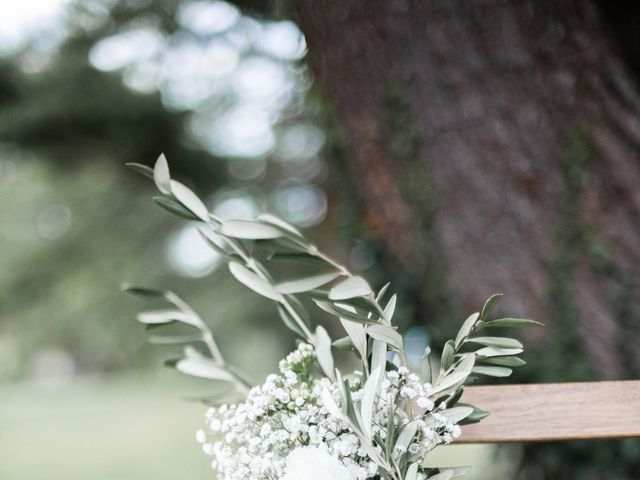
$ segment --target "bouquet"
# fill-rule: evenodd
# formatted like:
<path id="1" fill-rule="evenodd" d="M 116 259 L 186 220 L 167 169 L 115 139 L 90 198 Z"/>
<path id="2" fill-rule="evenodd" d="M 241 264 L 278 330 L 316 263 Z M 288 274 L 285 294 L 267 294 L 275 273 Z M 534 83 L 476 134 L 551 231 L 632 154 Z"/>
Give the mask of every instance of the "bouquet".
<path id="1" fill-rule="evenodd" d="M 229 271 L 242 285 L 275 302 L 281 321 L 299 337 L 298 347 L 279 363 L 279 372 L 268 376 L 262 385 L 252 386 L 245 375 L 226 361 L 212 333 L 198 314 L 173 292 L 126 286 L 127 291 L 168 301 L 170 308 L 139 313 L 138 320 L 154 333 L 154 339 L 167 343 L 186 343 L 183 356 L 169 363 L 183 373 L 225 383 L 238 401 L 211 404 L 205 415 L 205 427 L 196 435 L 219 480 L 446 480 L 464 475 L 465 468 L 427 468 L 422 465 L 428 453 L 438 445 L 449 444 L 462 434 L 460 426 L 482 420 L 488 413 L 464 402 L 464 386 L 478 376 L 506 377 L 525 362 L 518 357 L 524 346 L 516 339 L 486 334 L 496 328 L 539 324 L 531 320 L 512 318 L 489 318 L 501 295 L 491 296 L 480 311 L 466 318 L 455 339 L 445 342 L 438 362 L 431 361 L 429 348 L 425 349 L 419 373 L 409 370 L 401 332 L 393 324 L 397 296 L 390 293 L 388 284 L 376 292 L 363 277 L 354 274 L 309 242 L 298 229 L 274 215 L 264 214 L 253 220 L 223 220 L 211 214 L 195 193 L 171 177 L 166 159 L 160 155 L 153 169 L 137 163 L 128 166 L 153 179 L 161 194 L 153 200 L 172 213 L 201 223 L 200 235 L 228 264 Z M 275 278 L 272 266 L 286 259 L 304 263 L 312 272 L 302 278 Z M 309 304 L 326 312 L 345 336 L 333 340 L 323 325 L 312 325 L 308 313 Z M 335 367 L 333 351 L 343 350 L 355 355 L 360 369 L 346 373 Z M 196 333 L 181 337 L 157 335 L 157 330 L 174 323 L 185 325 Z"/>

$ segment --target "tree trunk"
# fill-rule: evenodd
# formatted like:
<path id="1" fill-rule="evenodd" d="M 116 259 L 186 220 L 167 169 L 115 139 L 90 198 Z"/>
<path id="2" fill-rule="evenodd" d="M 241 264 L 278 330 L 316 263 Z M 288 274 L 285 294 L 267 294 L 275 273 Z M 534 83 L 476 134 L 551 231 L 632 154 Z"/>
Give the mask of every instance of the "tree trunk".
<path id="1" fill-rule="evenodd" d="M 492 292 L 505 292 L 502 310 L 551 323 L 547 336 L 563 321 L 581 323 L 576 339 L 585 343 L 599 376 L 616 378 L 639 373 L 638 351 L 623 337 L 638 324 L 637 300 L 640 275 L 640 100 L 636 82 L 597 5 L 590 1 L 343 0 L 298 0 L 295 7 L 307 40 L 311 65 L 334 105 L 347 137 L 349 165 L 358 180 L 358 194 L 366 208 L 366 222 L 393 261 L 400 264 L 416 286 L 421 312 L 437 313 L 438 289 L 454 294 L 466 309 L 477 309 Z"/>

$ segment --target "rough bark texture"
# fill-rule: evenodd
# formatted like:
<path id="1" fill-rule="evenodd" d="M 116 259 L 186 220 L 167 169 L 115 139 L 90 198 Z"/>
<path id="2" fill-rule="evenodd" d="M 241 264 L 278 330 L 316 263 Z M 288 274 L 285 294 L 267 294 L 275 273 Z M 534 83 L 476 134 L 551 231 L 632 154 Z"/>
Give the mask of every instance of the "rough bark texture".
<path id="1" fill-rule="evenodd" d="M 360 180 L 358 191 L 367 209 L 367 224 L 384 244 L 386 250 L 415 280 L 427 282 L 432 260 L 444 264 L 446 284 L 466 308 L 477 308 L 489 294 L 498 291 L 506 293 L 502 310 L 556 324 L 569 317 L 580 320 L 580 337 L 592 355 L 599 377 L 620 378 L 638 371 L 638 351 L 625 345 L 618 324 L 625 323 L 624 333 L 638 324 L 637 302 L 640 274 L 640 99 L 636 82 L 600 10 L 592 1 L 411 0 L 299 0 L 295 5 L 309 48 L 310 60 L 320 82 L 334 103 L 347 136 L 349 162 Z M 423 254 L 428 243 L 431 256 Z"/>

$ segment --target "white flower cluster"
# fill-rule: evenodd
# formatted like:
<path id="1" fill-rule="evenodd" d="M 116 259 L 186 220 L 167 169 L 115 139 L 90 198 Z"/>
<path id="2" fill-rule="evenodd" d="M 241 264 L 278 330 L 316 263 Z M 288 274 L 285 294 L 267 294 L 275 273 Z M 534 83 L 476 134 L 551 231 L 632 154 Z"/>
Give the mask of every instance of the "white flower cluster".
<path id="1" fill-rule="evenodd" d="M 262 386 L 253 387 L 244 403 L 209 408 L 206 415 L 209 433 L 201 431 L 196 434 L 206 454 L 213 456 L 212 467 L 217 471 L 219 480 L 273 480 L 296 477 L 287 470 L 287 459 L 292 452 L 303 447 L 319 448 L 346 468 L 352 480 L 364 480 L 374 478 L 379 467 L 367 454 L 349 424 L 332 416 L 322 404 L 321 395 L 323 388 L 327 388 L 338 402 L 338 387 L 325 378 L 313 379 L 309 371 L 315 359 L 313 346 L 303 344 L 279 364 L 281 375 L 270 375 Z M 380 383 L 378 404 L 373 421 L 373 434 L 386 439 L 389 410 L 394 411 L 396 425 L 402 426 L 413 420 L 418 423 L 417 434 L 407 448 L 411 454 L 423 455 L 440 443 L 447 443 L 459 434 L 459 427 L 437 412 L 431 399 L 432 388 L 430 384 L 422 384 L 416 375 L 402 367 L 397 370 L 387 372 Z M 361 376 L 356 371 L 352 385 L 352 399 L 357 402 L 362 396 Z M 408 413 L 396 407 L 399 403 L 413 406 Z"/>

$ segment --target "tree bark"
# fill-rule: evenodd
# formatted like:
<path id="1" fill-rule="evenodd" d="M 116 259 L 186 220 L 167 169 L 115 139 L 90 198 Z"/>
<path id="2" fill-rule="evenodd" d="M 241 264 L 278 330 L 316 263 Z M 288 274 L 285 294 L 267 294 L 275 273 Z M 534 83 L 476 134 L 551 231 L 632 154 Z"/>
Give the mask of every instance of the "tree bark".
<path id="1" fill-rule="evenodd" d="M 640 276 L 640 101 L 636 81 L 596 3 L 590 1 L 412 0 L 298 0 L 295 7 L 309 47 L 311 65 L 334 105 L 347 135 L 349 163 L 358 180 L 358 193 L 366 208 L 366 223 L 384 245 L 386 253 L 417 281 L 422 311 L 429 311 L 429 292 L 419 290 L 428 283 L 432 262 L 443 262 L 447 287 L 466 309 L 477 309 L 492 292 L 504 292 L 503 310 L 553 324 L 544 335 L 553 334 L 553 325 L 574 314 L 580 321 L 580 335 L 601 377 L 620 378 L 640 371 L 636 346 L 630 347 L 623 336 L 638 325 L 637 299 Z"/>

